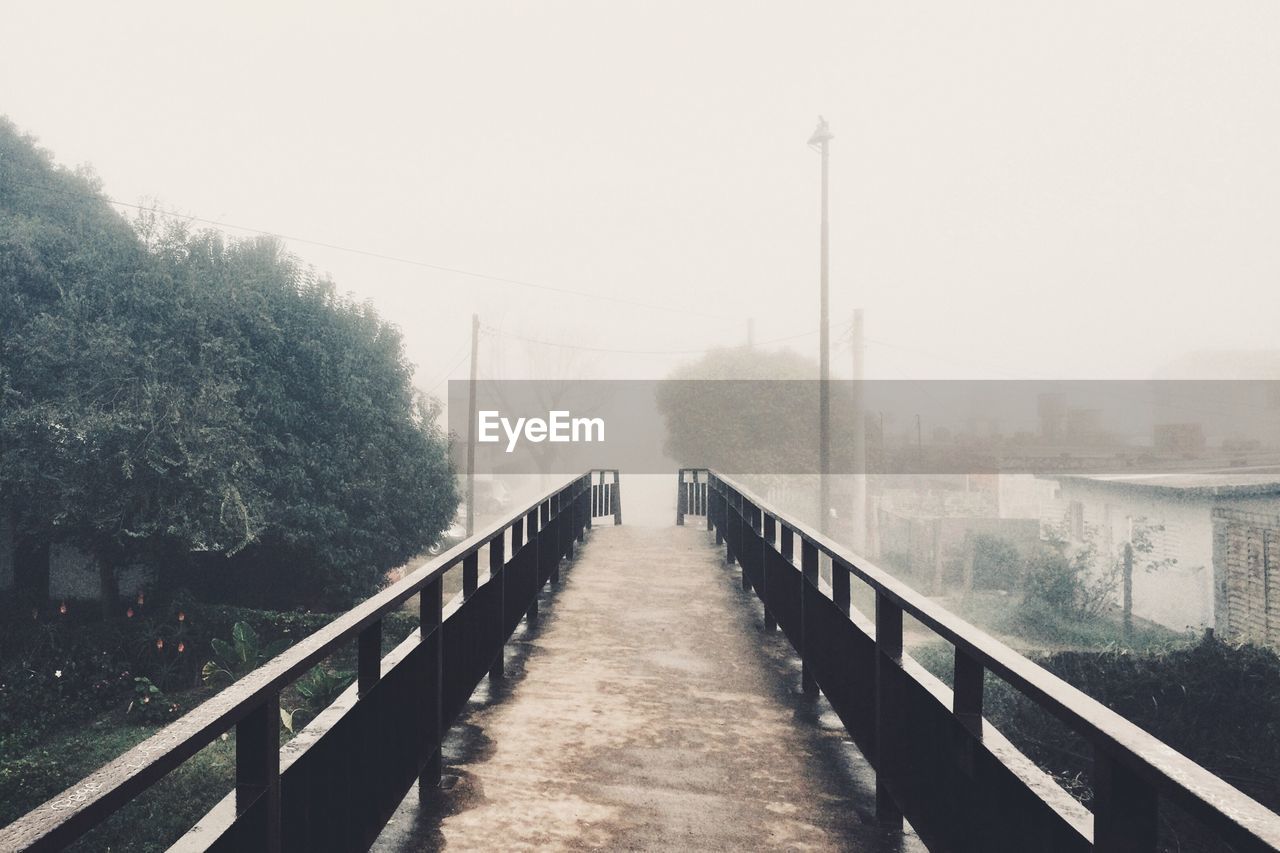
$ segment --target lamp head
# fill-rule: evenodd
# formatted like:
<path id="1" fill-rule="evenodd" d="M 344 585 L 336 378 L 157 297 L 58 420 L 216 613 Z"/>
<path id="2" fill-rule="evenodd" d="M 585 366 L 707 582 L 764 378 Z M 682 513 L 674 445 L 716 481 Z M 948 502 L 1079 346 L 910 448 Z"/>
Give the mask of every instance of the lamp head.
<path id="1" fill-rule="evenodd" d="M 819 150 L 824 143 L 834 138 L 834 136 L 831 132 L 827 121 L 824 117 L 819 116 L 818 126 L 809 139 L 807 145 Z"/>

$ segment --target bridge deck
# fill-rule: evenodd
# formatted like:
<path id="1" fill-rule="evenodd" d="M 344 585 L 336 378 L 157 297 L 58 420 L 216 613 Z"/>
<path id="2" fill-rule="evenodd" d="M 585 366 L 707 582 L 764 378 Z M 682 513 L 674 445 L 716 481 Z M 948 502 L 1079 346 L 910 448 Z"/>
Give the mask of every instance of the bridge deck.
<path id="1" fill-rule="evenodd" d="M 782 636 L 762 633 L 759 609 L 697 527 L 645 528 L 596 527 L 533 629 L 519 631 L 507 648 L 507 681 L 477 691 L 466 716 L 446 743 L 446 771 L 457 782 L 421 803 L 412 791 L 374 847 L 378 851 L 415 851 L 443 846 L 480 850 L 521 848 L 923 850 L 917 838 L 884 831 L 869 821 L 874 808 L 873 776 L 828 708 L 798 692 L 798 664 Z"/>

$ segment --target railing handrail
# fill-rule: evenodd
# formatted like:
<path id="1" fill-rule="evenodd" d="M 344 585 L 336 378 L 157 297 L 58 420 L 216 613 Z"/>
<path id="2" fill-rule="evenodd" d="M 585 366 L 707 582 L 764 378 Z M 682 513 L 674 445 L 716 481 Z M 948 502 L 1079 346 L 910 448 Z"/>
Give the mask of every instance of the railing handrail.
<path id="1" fill-rule="evenodd" d="M 1056 717 L 1099 748 L 1111 754 L 1147 780 L 1161 794 L 1231 834 L 1244 833 L 1248 841 L 1280 849 L 1280 816 L 1146 731 L 980 629 L 933 602 L 864 557 L 831 540 L 808 525 L 783 515 L 745 486 L 711 469 L 706 469 L 714 490 L 717 481 L 842 565 L 868 585 Z"/>
<path id="2" fill-rule="evenodd" d="M 538 508 L 600 469 L 594 469 L 566 479 L 506 518 L 493 523 L 443 553 L 424 562 L 409 575 L 353 607 L 153 735 L 50 800 L 0 830 L 0 849 L 56 848 L 75 839 L 105 819 L 206 746 L 343 644 L 352 642 L 366 629 L 488 544 Z"/>

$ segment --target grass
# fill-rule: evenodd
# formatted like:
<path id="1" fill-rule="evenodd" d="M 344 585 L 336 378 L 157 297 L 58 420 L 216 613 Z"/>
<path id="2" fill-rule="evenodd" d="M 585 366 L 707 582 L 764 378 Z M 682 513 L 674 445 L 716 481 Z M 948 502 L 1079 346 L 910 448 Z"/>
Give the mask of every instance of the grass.
<path id="1" fill-rule="evenodd" d="M 156 851 L 166 849 L 202 817 L 220 799 L 231 790 L 234 782 L 234 731 L 226 739 L 213 742 L 69 849 L 85 851 Z M 0 755 L 0 825 L 6 824 L 54 796 L 160 730 L 160 726 L 136 725 L 126 720 L 122 710 L 112 710 L 84 724 L 46 736 L 38 745 L 10 754 Z"/>
<path id="2" fill-rule="evenodd" d="M 159 731 L 160 725 L 142 725 L 127 717 L 124 705 L 89 717 L 58 723 L 47 728 L 33 725 L 26 733 L 20 728 L 0 735 L 0 827 L 7 824 L 49 800 Z M 79 851 L 166 851 L 234 786 L 235 736 L 234 729 L 197 753 L 70 848 Z M 416 628 L 415 613 L 398 613 L 385 621 L 383 651 L 384 655 Z M 216 693 L 218 688 L 204 685 L 182 691 L 167 691 L 170 698 L 189 711 Z M 340 670 L 355 670 L 354 641 L 334 654 L 324 663 Z M 292 686 L 281 694 L 282 707 L 293 709 L 307 704 Z M 254 611 L 236 611 L 236 617 L 251 617 Z M 281 727 L 281 742 L 287 741 L 291 734 Z"/>
<path id="3" fill-rule="evenodd" d="M 1019 594 L 1003 594 L 991 591 L 975 591 L 967 596 L 957 596 L 941 599 L 940 604 L 967 621 L 1023 652 L 1046 652 L 1066 650 L 1099 650 L 1117 646 L 1136 651 L 1157 651 L 1194 642 L 1197 638 L 1191 633 L 1174 631 L 1135 616 L 1132 636 L 1125 638 L 1117 613 L 1094 619 L 1073 618 L 1044 607 L 1026 606 Z"/>

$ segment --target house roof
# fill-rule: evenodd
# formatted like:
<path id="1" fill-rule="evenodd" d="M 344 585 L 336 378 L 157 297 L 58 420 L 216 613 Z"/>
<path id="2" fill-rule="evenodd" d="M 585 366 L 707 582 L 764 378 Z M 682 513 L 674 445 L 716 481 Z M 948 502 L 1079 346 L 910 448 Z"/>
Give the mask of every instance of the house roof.
<path id="1" fill-rule="evenodd" d="M 1169 493 L 1187 497 L 1206 497 L 1223 498 L 1280 495 L 1280 466 L 1252 466 L 1247 467 L 1193 470 L 1159 473 L 1127 473 L 1061 476 L 1051 478 L 1065 484 L 1082 484 L 1126 490 Z"/>

